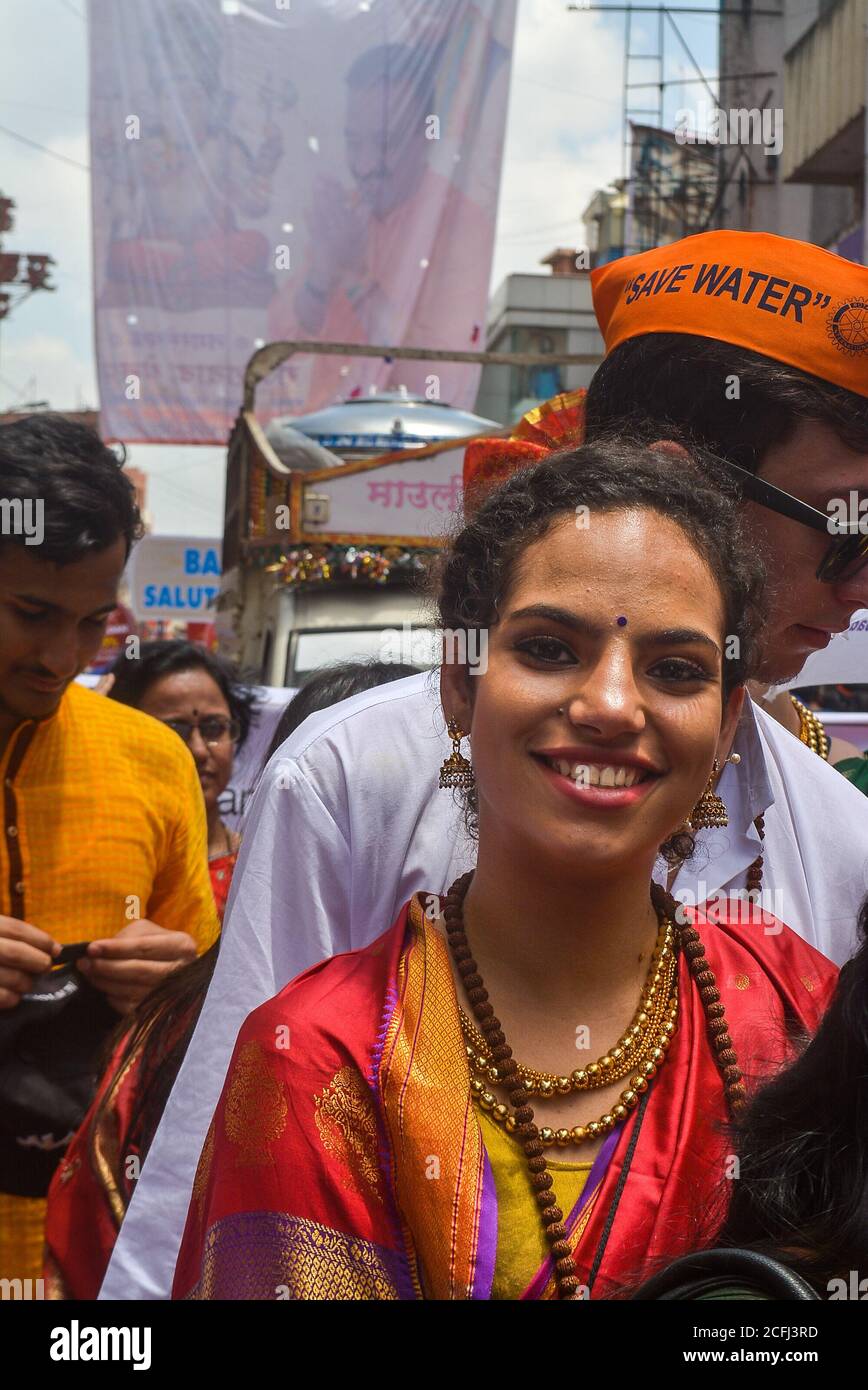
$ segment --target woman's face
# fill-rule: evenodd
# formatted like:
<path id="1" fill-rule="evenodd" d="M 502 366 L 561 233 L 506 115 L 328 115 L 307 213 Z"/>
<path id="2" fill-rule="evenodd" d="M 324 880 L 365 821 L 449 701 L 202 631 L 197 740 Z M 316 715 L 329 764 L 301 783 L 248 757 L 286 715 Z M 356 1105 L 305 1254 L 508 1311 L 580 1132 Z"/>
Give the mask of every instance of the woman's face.
<path id="1" fill-rule="evenodd" d="M 178 721 L 192 725 L 216 718 L 228 723 L 231 716 L 228 705 L 219 687 L 208 673 L 199 667 L 164 676 L 149 685 L 139 704 L 141 710 L 163 721 Z M 188 746 L 196 764 L 207 810 L 211 812 L 216 807 L 217 799 L 230 780 L 233 764 L 234 746 L 227 732 L 218 742 L 206 742 L 199 727 L 192 730 Z"/>
<path id="2" fill-rule="evenodd" d="M 686 819 L 704 789 L 714 759 L 727 744 L 740 710 L 742 692 L 734 691 L 722 709 L 722 665 L 726 641 L 723 600 L 713 576 L 682 530 L 656 511 L 635 509 L 592 516 L 583 530 L 567 515 L 523 552 L 489 638 L 486 674 L 467 676 L 461 666 L 444 665 L 441 677 L 445 711 L 469 733 L 478 794 L 480 849 L 490 836 L 512 855 L 530 854 L 538 865 L 581 864 L 583 877 L 648 860 L 649 871 L 658 847 Z"/>

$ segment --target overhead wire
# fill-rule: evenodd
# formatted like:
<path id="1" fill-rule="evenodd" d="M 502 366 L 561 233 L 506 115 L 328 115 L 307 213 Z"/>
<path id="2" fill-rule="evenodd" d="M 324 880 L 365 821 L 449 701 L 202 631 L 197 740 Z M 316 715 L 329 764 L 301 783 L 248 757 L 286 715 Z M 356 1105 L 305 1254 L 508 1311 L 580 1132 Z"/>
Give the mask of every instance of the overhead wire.
<path id="1" fill-rule="evenodd" d="M 54 158 L 86 172 L 90 172 L 90 166 L 73 159 L 49 148 L 0 124 L 0 132 L 18 141 Z"/>

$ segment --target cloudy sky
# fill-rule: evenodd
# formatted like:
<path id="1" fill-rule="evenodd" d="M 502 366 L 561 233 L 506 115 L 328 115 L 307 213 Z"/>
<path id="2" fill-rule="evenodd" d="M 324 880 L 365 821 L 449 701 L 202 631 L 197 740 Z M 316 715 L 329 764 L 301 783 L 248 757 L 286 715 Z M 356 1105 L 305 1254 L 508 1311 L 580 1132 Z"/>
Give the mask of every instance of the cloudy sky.
<path id="1" fill-rule="evenodd" d="M 64 409 L 98 404 L 92 333 L 87 107 L 86 0 L 0 0 L 0 191 L 17 201 L 15 232 L 5 240 L 7 247 L 53 255 L 57 293 L 35 295 L 0 326 L 0 408 L 8 409 L 31 400 L 49 400 L 53 407 Z M 620 175 L 624 16 L 567 10 L 566 0 L 520 0 L 491 288 L 513 271 L 539 272 L 539 259 L 558 244 L 583 245 L 582 213 L 593 193 Z M 132 461 L 150 473 L 149 504 L 157 530 L 165 533 L 215 535 L 222 530 L 223 459 L 220 449 L 133 447 Z M 715 71 L 716 17 L 676 16 L 688 45 L 708 72 Z M 674 38 L 668 41 L 667 77 L 692 75 Z M 671 87 L 667 99 L 667 114 L 699 97 L 699 87 Z M 652 37 L 634 22 L 633 51 L 650 51 Z M 642 77 L 657 79 L 655 65 L 649 63 Z"/>

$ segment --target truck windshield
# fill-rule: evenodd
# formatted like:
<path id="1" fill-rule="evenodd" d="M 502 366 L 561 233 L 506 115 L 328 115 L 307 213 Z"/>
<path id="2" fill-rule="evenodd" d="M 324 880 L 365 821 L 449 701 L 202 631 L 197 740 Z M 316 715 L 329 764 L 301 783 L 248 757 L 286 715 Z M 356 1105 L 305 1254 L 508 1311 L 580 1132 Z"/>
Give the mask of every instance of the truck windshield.
<path id="1" fill-rule="evenodd" d="M 412 665 L 424 669 L 438 664 L 441 656 L 441 636 L 434 628 L 406 626 L 402 628 L 371 628 L 318 630 L 298 633 L 294 663 L 291 656 L 286 675 L 287 684 L 298 685 L 316 668 L 325 664 L 355 660 L 374 660 Z"/>

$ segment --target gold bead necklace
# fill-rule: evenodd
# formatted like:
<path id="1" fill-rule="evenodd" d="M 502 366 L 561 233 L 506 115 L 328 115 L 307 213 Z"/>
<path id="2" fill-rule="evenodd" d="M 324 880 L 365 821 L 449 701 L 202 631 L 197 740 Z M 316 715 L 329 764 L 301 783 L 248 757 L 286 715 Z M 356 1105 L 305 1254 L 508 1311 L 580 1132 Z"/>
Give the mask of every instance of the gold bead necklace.
<path id="1" fill-rule="evenodd" d="M 665 921 L 661 926 L 653 953 L 649 976 L 630 1026 L 614 1046 L 595 1062 L 575 1070 L 568 1076 L 542 1072 L 517 1062 L 516 1073 L 528 1096 L 537 1096 L 543 1099 L 608 1086 L 637 1070 L 656 1046 L 662 1023 L 667 1014 L 676 966 L 673 928 Z M 483 1036 L 463 1010 L 459 1009 L 468 1058 L 472 1067 L 493 1084 L 498 1080 L 498 1072 Z"/>
<path id="2" fill-rule="evenodd" d="M 676 1028 L 678 1003 L 676 984 L 671 997 L 666 1018 L 646 1061 L 636 1069 L 627 1088 L 621 1092 L 618 1102 L 596 1120 L 567 1129 L 544 1126 L 539 1129 L 539 1139 L 544 1147 L 578 1145 L 602 1137 L 628 1116 L 664 1062 Z M 471 1099 L 477 1104 L 509 1133 L 515 1135 L 518 1126 L 514 1111 L 506 1104 L 498 1101 L 487 1080 L 475 1074 L 470 1083 Z"/>
<path id="3" fill-rule="evenodd" d="M 830 741 L 823 724 L 816 714 L 805 705 L 795 696 L 791 694 L 790 699 L 799 716 L 800 724 L 799 739 L 822 759 L 827 760 L 829 751 Z"/>
<path id="4" fill-rule="evenodd" d="M 614 1057 L 615 1047 L 604 1056 L 611 1060 L 611 1067 L 603 1067 L 604 1059 L 567 1077 L 555 1077 L 515 1064 L 513 1076 L 518 1079 L 527 1098 L 536 1095 L 544 1099 L 607 1085 L 631 1073 L 628 1087 L 620 1093 L 618 1102 L 596 1120 L 570 1128 L 543 1126 L 539 1129 L 539 1142 L 545 1147 L 579 1145 L 606 1135 L 627 1117 L 665 1061 L 676 1028 L 678 1008 L 677 963 L 674 948 L 674 931 L 668 919 L 661 926 L 662 945 L 655 949 L 654 978 L 657 982 L 652 1014 L 644 1025 L 644 1036 L 641 1051 L 632 1052 L 625 1071 L 621 1072 L 623 1061 Z M 493 1063 L 488 1045 L 463 1011 L 459 1009 L 472 1076 L 470 1087 L 472 1101 L 514 1136 L 519 1128 L 514 1109 L 498 1099 L 490 1087 L 502 1084 L 498 1067 Z M 639 1006 L 632 1027 L 645 1011 Z M 650 987 L 646 985 L 642 1001 L 647 999 Z"/>

